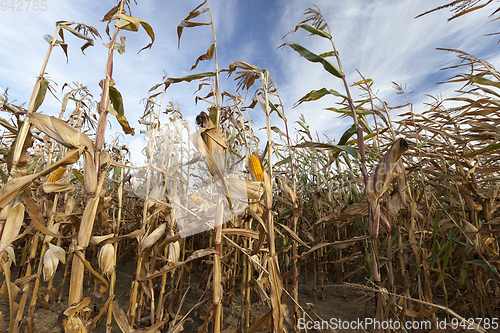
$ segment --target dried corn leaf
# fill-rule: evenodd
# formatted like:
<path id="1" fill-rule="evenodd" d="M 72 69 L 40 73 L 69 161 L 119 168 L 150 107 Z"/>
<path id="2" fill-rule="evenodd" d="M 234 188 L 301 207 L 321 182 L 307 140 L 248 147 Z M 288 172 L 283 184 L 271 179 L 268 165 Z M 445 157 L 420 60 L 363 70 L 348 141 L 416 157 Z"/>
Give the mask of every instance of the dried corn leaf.
<path id="1" fill-rule="evenodd" d="M 354 237 L 348 240 L 339 241 L 331 243 L 324 243 L 318 244 L 314 246 L 309 250 L 291 258 L 292 259 L 299 259 L 303 258 L 308 255 L 317 250 L 324 247 L 330 246 L 336 249 L 343 249 L 352 245 L 359 241 L 365 240 L 369 238 L 368 236 L 361 236 L 357 237 Z"/>
<path id="2" fill-rule="evenodd" d="M 216 253 L 214 249 L 201 249 L 203 250 L 198 250 L 196 251 L 189 257 L 186 260 L 182 262 L 177 262 L 169 266 L 167 265 L 162 268 L 162 269 L 151 274 L 147 274 L 146 276 L 138 278 L 138 281 L 141 282 L 149 280 L 158 277 L 175 269 L 184 265 L 189 262 L 202 257 Z"/>
<path id="3" fill-rule="evenodd" d="M 258 239 L 259 237 L 259 232 L 258 232 L 254 230 L 247 229 L 233 228 L 225 228 L 223 229 L 222 230 L 222 234 L 225 235 L 238 235 L 251 238 Z"/>
<path id="4" fill-rule="evenodd" d="M 84 167 L 83 176 L 84 180 L 84 184 L 86 193 L 91 195 L 94 194 L 97 189 L 97 171 L 96 169 L 93 155 L 87 151 L 83 152 Z"/>
<path id="5" fill-rule="evenodd" d="M 35 203 L 29 193 L 26 190 L 22 195 L 23 201 L 31 218 L 31 221 L 34 227 L 43 234 L 58 238 L 62 238 L 63 236 L 56 232 L 49 230 L 45 225 L 44 219 L 39 205 Z"/>
<path id="6" fill-rule="evenodd" d="M 3 230 L 2 236 L 0 242 L 0 258 L 6 249 L 18 235 L 22 225 L 24 219 L 25 207 L 22 203 L 18 202 L 13 207 L 9 206 L 6 207 L 2 210 L 1 215 L 6 217 L 5 224 Z"/>
<path id="7" fill-rule="evenodd" d="M 40 130 L 56 141 L 69 148 L 73 148 L 86 147 L 91 154 L 95 151 L 93 143 L 87 135 L 79 132 L 61 119 L 37 113 L 32 114 L 32 123 Z"/>
<path id="8" fill-rule="evenodd" d="M 278 224 L 286 230 L 292 237 L 293 238 L 298 242 L 307 248 L 310 249 L 311 247 L 305 243 L 305 242 L 301 240 L 297 234 L 292 230 L 290 228 L 283 224 L 277 223 Z"/>

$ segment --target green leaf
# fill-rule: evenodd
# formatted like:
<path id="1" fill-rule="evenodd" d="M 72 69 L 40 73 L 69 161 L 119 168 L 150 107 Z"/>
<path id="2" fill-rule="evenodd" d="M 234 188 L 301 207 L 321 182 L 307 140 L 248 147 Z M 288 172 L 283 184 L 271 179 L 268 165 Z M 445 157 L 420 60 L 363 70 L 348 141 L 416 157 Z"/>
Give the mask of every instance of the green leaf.
<path id="1" fill-rule="evenodd" d="M 324 109 L 327 110 L 342 114 L 346 114 L 350 115 L 353 113 L 349 110 L 341 110 L 336 108 L 330 107 Z M 359 115 L 369 115 L 373 113 L 369 110 L 355 110 L 356 114 Z"/>
<path id="2" fill-rule="evenodd" d="M 462 74 L 462 76 L 475 83 L 485 85 L 490 85 L 495 87 L 500 88 L 500 82 L 498 82 L 492 81 L 479 75 L 475 76 L 468 74 Z"/>
<path id="3" fill-rule="evenodd" d="M 479 86 L 479 89 L 483 90 L 484 92 L 489 93 L 496 96 L 500 98 L 500 94 L 499 94 L 491 89 Z"/>
<path id="4" fill-rule="evenodd" d="M 420 148 L 422 148 L 427 142 L 429 138 L 427 134 L 426 134 L 423 142 L 419 143 L 417 147 Z"/>
<path id="5" fill-rule="evenodd" d="M 461 242 L 452 237 L 448 237 L 449 241 L 458 245 L 465 246 L 463 247 L 475 248 L 475 246 L 474 245 Z"/>
<path id="6" fill-rule="evenodd" d="M 325 88 L 322 88 L 318 90 L 312 90 L 297 101 L 294 106 L 295 107 L 307 101 L 312 101 L 317 100 L 329 94 L 346 99 L 348 99 L 347 97 L 343 95 L 332 89 L 329 90 Z"/>
<path id="7" fill-rule="evenodd" d="M 472 260 L 470 261 L 465 262 L 461 265 L 460 272 L 460 277 L 458 281 L 458 286 L 462 285 L 465 281 L 467 274 L 466 264 L 473 264 L 478 265 L 486 269 L 490 269 L 495 272 L 497 271 L 496 267 L 491 265 L 490 263 L 482 260 Z"/>
<path id="8" fill-rule="evenodd" d="M 109 95 L 112 106 L 112 110 L 108 109 L 113 115 L 115 115 L 123 130 L 126 134 L 130 134 L 134 135 L 135 133 L 134 129 L 130 127 L 130 126 L 124 114 L 123 100 L 121 95 L 119 91 L 115 88 L 110 86 L 109 89 Z"/>
<path id="9" fill-rule="evenodd" d="M 486 152 L 487 152 L 495 150 L 500 148 L 500 144 L 498 142 L 497 144 L 493 144 L 485 148 L 480 150 L 473 153 L 467 154 L 464 156 L 469 157 L 475 156 Z"/>
<path id="10" fill-rule="evenodd" d="M 73 176 L 82 184 L 80 185 L 84 185 L 84 180 L 83 176 L 78 170 L 74 169 L 73 170 Z"/>
<path id="11" fill-rule="evenodd" d="M 323 57 L 336 56 L 337 54 L 337 52 L 335 51 L 330 51 L 322 53 L 318 56 Z"/>
<path id="12" fill-rule="evenodd" d="M 460 287 L 464 282 L 466 278 L 467 274 L 467 270 L 466 263 L 463 263 L 460 268 L 460 276 L 458 282 L 457 282 Z"/>
<path id="13" fill-rule="evenodd" d="M 278 105 L 279 106 L 278 104 L 276 105 L 272 103 L 270 102 L 272 101 L 268 101 L 271 109 L 271 114 L 273 110 L 274 111 L 277 112 L 280 118 L 285 122 L 287 122 L 287 118 L 285 117 L 284 113 L 279 110 L 276 106 Z"/>
<path id="14" fill-rule="evenodd" d="M 321 37 L 326 38 L 331 40 L 332 38 L 332 36 L 326 32 L 322 30 L 320 30 L 309 24 L 305 23 L 300 23 L 302 24 L 297 25 L 295 31 L 296 31 L 298 27 L 304 29 L 312 34 L 317 35 Z"/>
<path id="15" fill-rule="evenodd" d="M 5 185 L 6 182 L 7 184 L 8 178 L 4 171 L 0 168 L 0 174 L 2 181 Z"/>
<path id="16" fill-rule="evenodd" d="M 363 141 L 365 141 L 365 142 L 374 137 L 377 136 L 377 133 L 373 133 L 373 132 L 363 137 Z M 357 144 L 358 140 L 359 139 L 355 138 L 347 142 L 346 145 L 353 145 Z M 385 129 L 380 130 L 379 133 L 380 134 L 384 133 L 387 129 L 388 128 L 383 128 Z"/>
<path id="17" fill-rule="evenodd" d="M 122 54 L 126 51 L 125 50 L 124 46 L 118 43 L 115 43 L 114 48 L 116 50 L 121 54 Z M 109 50 L 110 44 L 111 43 L 103 43 L 103 45 L 107 47 Z"/>
<path id="18" fill-rule="evenodd" d="M 338 144 L 341 145 L 345 145 L 348 141 L 351 136 L 357 133 L 357 129 L 356 124 L 353 124 L 351 127 L 344 132 Z"/>
<path id="19" fill-rule="evenodd" d="M 288 42 L 279 46 L 281 47 L 287 45 L 291 47 L 296 51 L 302 56 L 308 60 L 312 62 L 318 62 L 322 64 L 325 69 L 331 74 L 341 79 L 343 75 L 342 71 L 338 68 L 332 63 L 326 59 L 313 53 L 297 43 L 293 42 Z"/>
<path id="20" fill-rule="evenodd" d="M 289 156 L 284 159 L 274 164 L 274 167 L 278 167 L 283 165 L 291 163 L 290 162 L 290 156 Z"/>
<path id="21" fill-rule="evenodd" d="M 440 284 L 444 277 L 445 273 L 445 271 L 447 267 L 451 253 L 451 249 L 452 247 L 451 242 L 448 242 L 444 248 L 445 255 L 444 258 L 441 271 L 437 281 L 436 280 L 435 286 L 437 286 Z"/>
<path id="22" fill-rule="evenodd" d="M 478 265 L 482 267 L 487 269 L 491 269 L 493 272 L 497 272 L 497 271 L 496 267 L 491 265 L 489 262 L 481 260 L 473 260 L 465 262 L 467 264 L 473 264 Z"/>
<path id="23" fill-rule="evenodd" d="M 37 84 L 39 84 L 38 92 L 37 93 L 34 107 L 33 112 L 36 112 L 43 102 L 45 97 L 49 82 L 43 77 L 39 77 L 37 81 L 38 81 Z"/>
<path id="24" fill-rule="evenodd" d="M 367 132 L 369 134 L 373 134 L 373 131 L 370 126 L 366 123 L 364 119 L 360 117 L 358 117 L 358 119 L 359 123 L 366 133 Z"/>

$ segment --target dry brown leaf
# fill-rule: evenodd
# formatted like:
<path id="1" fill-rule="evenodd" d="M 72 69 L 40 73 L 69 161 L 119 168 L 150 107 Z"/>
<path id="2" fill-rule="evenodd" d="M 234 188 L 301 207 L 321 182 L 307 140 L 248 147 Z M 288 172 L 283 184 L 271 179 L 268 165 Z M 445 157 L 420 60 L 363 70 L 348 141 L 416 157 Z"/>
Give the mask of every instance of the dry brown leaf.
<path id="1" fill-rule="evenodd" d="M 203 250 L 198 250 L 196 251 L 189 257 L 184 261 L 182 262 L 177 262 L 169 266 L 169 265 L 164 266 L 164 268 L 151 274 L 147 274 L 147 275 L 138 279 L 139 282 L 141 282 L 149 280 L 155 278 L 171 271 L 177 268 L 182 266 L 187 263 L 196 259 L 215 253 L 215 249 L 201 249 Z"/>
<path id="2" fill-rule="evenodd" d="M 118 301 L 114 301 L 113 304 L 113 315 L 115 319 L 116 322 L 123 333 L 134 333 L 134 329 L 129 324 L 126 316 L 124 312 L 119 305 Z"/>
<path id="3" fill-rule="evenodd" d="M 222 229 L 222 234 L 225 235 L 238 235 L 247 237 L 257 239 L 259 238 L 259 234 L 257 231 L 248 229 L 230 228 L 226 228 Z"/>
<path id="4" fill-rule="evenodd" d="M 69 148 L 73 148 L 86 147 L 89 152 L 93 155 L 95 149 L 92 140 L 86 135 L 77 131 L 62 120 L 58 118 L 44 115 L 40 113 L 32 113 L 32 123 L 40 130 L 56 141 Z"/>
<path id="5" fill-rule="evenodd" d="M 297 234 L 292 230 L 284 224 L 276 223 L 285 229 L 292 237 L 294 239 L 301 244 L 307 248 L 310 249 L 311 247 L 305 243 L 305 242 L 301 240 Z"/>
<path id="6" fill-rule="evenodd" d="M 331 243 L 324 243 L 318 244 L 314 246 L 309 250 L 300 254 L 300 255 L 290 258 L 293 259 L 300 259 L 321 248 L 325 247 L 330 246 L 336 249 L 343 249 L 354 244 L 358 241 L 365 240 L 369 238 L 369 236 L 361 236 L 357 237 L 354 237 L 348 240 L 339 241 Z"/>
<path id="7" fill-rule="evenodd" d="M 22 199 L 31 218 L 31 222 L 36 229 L 46 235 L 49 235 L 53 237 L 60 238 L 64 237 L 60 234 L 52 231 L 48 229 L 45 225 L 43 216 L 39 205 L 35 203 L 30 195 L 27 190 L 22 193 Z"/>
<path id="8" fill-rule="evenodd" d="M 0 216 L 5 217 L 5 224 L 3 230 L 2 236 L 0 242 L 0 257 L 2 257 L 3 253 L 6 249 L 18 235 L 22 225 L 24 219 L 25 207 L 21 202 L 17 202 L 13 207 L 9 205 L 1 210 Z"/>
<path id="9" fill-rule="evenodd" d="M 91 297 L 87 297 L 80 302 L 79 303 L 68 307 L 63 313 L 65 316 L 69 317 L 73 316 L 77 312 L 81 310 L 87 306 L 89 303 L 90 305 Z"/>

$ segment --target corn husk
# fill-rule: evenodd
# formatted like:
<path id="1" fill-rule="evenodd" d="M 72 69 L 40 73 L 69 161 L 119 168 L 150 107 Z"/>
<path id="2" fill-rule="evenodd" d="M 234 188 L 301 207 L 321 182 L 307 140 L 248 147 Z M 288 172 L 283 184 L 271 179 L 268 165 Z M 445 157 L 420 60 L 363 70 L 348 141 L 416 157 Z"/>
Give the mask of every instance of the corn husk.
<path id="1" fill-rule="evenodd" d="M 177 241 L 168 244 L 168 254 L 167 259 L 168 265 L 171 265 L 176 263 L 179 259 L 181 250 L 179 241 Z"/>
<path id="2" fill-rule="evenodd" d="M 80 318 L 76 316 L 72 316 L 70 317 L 69 317 L 64 325 L 64 328 L 65 332 L 80 333 L 87 333 L 86 327 L 85 326 Z"/>
<path id="3" fill-rule="evenodd" d="M 146 237 L 144 238 L 143 236 L 143 240 L 141 243 L 141 248 L 142 250 L 146 249 L 150 247 L 157 242 L 160 237 L 164 234 L 166 228 L 166 224 L 162 224 L 152 232 Z"/>
<path id="4" fill-rule="evenodd" d="M 15 253 L 13 248 L 12 246 L 8 246 L 5 250 L 5 251 L 7 254 L 9 262 L 9 267 L 11 266 L 12 262 L 16 265 Z"/>
<path id="5" fill-rule="evenodd" d="M 108 276 L 111 275 L 115 268 L 115 250 L 113 245 L 111 244 L 105 244 L 105 245 L 101 247 L 99 254 L 98 260 L 100 269 L 102 273 Z"/>
<path id="6" fill-rule="evenodd" d="M 110 238 L 114 237 L 114 234 L 107 234 L 109 235 L 99 236 L 92 236 L 90 240 L 90 244 L 91 244 L 95 245 L 100 243 Z"/>
<path id="7" fill-rule="evenodd" d="M 62 223 L 54 223 L 49 229 L 51 232 L 56 233 L 57 233 L 61 224 Z M 50 243 L 54 237 L 48 234 L 46 235 L 45 236 L 44 243 Z"/>
<path id="8" fill-rule="evenodd" d="M 49 279 L 53 277 L 58 267 L 59 261 L 65 263 L 65 252 L 62 248 L 49 243 L 49 247 L 44 255 L 43 262 L 44 266 L 43 269 L 44 281 L 48 281 Z"/>
<path id="9" fill-rule="evenodd" d="M 43 191 L 46 193 L 57 193 L 75 190 L 76 188 L 68 182 L 45 182 L 42 186 Z"/>

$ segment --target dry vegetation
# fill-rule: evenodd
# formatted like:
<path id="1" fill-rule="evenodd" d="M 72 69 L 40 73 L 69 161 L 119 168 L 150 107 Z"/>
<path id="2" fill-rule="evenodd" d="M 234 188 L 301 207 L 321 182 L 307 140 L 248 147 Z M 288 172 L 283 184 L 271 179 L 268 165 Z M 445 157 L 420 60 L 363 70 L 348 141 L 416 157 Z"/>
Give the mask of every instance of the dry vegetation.
<path id="1" fill-rule="evenodd" d="M 371 91 L 373 81 L 365 78 L 351 86 L 346 79 L 327 23 L 317 8 L 307 9 L 306 18 L 291 32 L 306 32 L 331 41 L 332 49 L 318 56 L 295 42 L 284 43 L 309 61 L 321 63 L 326 71 L 344 82 L 344 93 L 324 88 L 310 92 L 297 103 L 310 102 L 330 94 L 339 97 L 339 106 L 330 110 L 353 119 L 353 125 L 335 142 L 316 141 L 304 119 L 299 120 L 298 141 L 292 140 L 278 90 L 268 71 L 238 60 L 219 72 L 216 39 L 198 61 L 215 60 L 215 71 L 166 80 L 152 88 L 141 123 L 146 129 L 148 166 L 138 169 L 129 167 L 127 147 L 116 141 L 104 144 L 107 115 L 115 115 L 126 134 L 134 133 L 125 116 L 121 97 L 112 80 L 114 52 L 124 52 L 123 30 L 145 29 L 154 43 L 153 29 L 145 22 L 131 15 L 128 1 L 121 1 L 103 18 L 114 28 L 105 32 L 111 37 L 100 101 L 96 104 L 84 86 L 68 85 L 59 117 L 49 117 L 37 111 L 50 87 L 44 74 L 53 46 L 66 50 L 63 31 L 81 37 L 89 47 L 98 33 L 94 28 L 73 22 L 59 22 L 27 109 L 9 101 L 6 93 L 0 99 L 0 107 L 12 117 L 0 120 L 4 130 L 1 141 L 0 244 L 2 279 L 0 295 L 8 301 L 8 311 L 1 316 L 8 332 L 36 331 L 35 314 L 42 309 L 60 309 L 59 326 L 66 332 L 112 331 L 135 332 L 179 332 L 188 324 L 199 332 L 223 332 L 294 331 L 299 317 L 318 320 L 318 314 L 301 300 L 299 281 L 309 279 L 315 299 L 325 299 L 333 286 L 359 291 L 372 298 L 369 316 L 382 319 L 499 318 L 499 207 L 500 73 L 490 64 L 462 51 L 456 51 L 466 72 L 449 80 L 464 83 L 451 108 L 438 99 L 421 114 L 414 113 L 411 104 L 390 108 Z M 198 99 L 210 103 L 206 113 L 198 115 L 196 131 L 190 128 L 175 104 L 163 105 L 164 92 L 171 84 L 195 80 L 211 91 Z M 204 2 L 184 19 L 178 28 L 179 41 L 184 28 L 212 24 L 208 2 Z M 260 145 L 247 110 L 260 107 L 266 116 L 268 141 Z M 117 273 L 126 267 L 132 271 L 127 297 L 117 297 Z M 236 93 L 220 92 L 219 73 L 226 72 L 236 80 Z M 352 100 L 350 89 L 362 89 L 363 100 Z M 403 113 L 397 122 L 391 121 L 389 114 L 396 108 Z M 255 91 L 250 103 L 237 92 Z M 276 112 L 283 123 L 271 124 L 270 113 Z M 195 23 L 194 18 L 209 16 L 208 23 Z M 485 323 L 476 331 L 490 331 Z M 198 299 L 188 301 L 196 289 Z M 264 304 L 257 313 L 254 304 Z M 396 90 L 404 95 L 401 85 Z"/>

